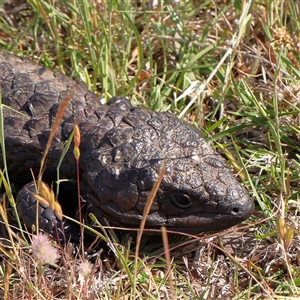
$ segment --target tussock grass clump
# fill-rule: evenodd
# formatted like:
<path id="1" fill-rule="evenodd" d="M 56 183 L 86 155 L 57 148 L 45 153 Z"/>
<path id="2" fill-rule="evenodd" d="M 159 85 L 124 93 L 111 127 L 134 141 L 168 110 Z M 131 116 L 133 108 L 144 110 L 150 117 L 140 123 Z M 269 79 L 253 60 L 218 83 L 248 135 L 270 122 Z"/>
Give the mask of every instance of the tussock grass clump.
<path id="1" fill-rule="evenodd" d="M 143 237 L 136 246 L 129 234 L 116 235 L 112 229 L 103 229 L 104 245 L 97 246 L 98 240 L 86 252 L 70 244 L 65 246 L 42 243 L 57 266 L 48 263 L 40 272 L 31 242 L 36 242 L 37 237 L 28 239 L 26 234 L 9 228 L 11 214 L 17 219 L 17 212 L 7 211 L 5 204 L 0 207 L 4 231 L 1 242 L 0 294 L 6 299 L 215 299 L 238 299 L 292 297 L 299 296 L 299 176 L 299 64 L 299 6 L 295 1 L 151 1 L 71 1 L 0 1 L 0 48 L 32 59 L 51 69 L 85 82 L 90 89 L 103 96 L 104 102 L 114 95 L 128 96 L 134 104 L 143 105 L 158 111 L 170 111 L 200 129 L 207 140 L 228 160 L 228 164 L 241 180 L 255 201 L 257 209 L 247 226 L 232 229 L 217 235 L 201 237 L 158 239 Z M 0 177 L 5 193 L 2 198 L 14 208 L 13 192 L 5 164 Z M 2 105 L 0 112 L 1 153 L 5 162 L 4 135 Z M 14 224 L 21 226 L 18 220 Z"/>

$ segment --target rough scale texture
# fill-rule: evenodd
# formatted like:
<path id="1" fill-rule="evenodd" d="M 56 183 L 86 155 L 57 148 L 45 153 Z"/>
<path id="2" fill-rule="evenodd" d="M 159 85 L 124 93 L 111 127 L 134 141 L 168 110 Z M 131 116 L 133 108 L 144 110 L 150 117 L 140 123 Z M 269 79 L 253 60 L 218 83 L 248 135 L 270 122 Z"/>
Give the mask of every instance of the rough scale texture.
<path id="1" fill-rule="evenodd" d="M 50 177 L 54 174 L 65 143 L 73 129 L 74 121 L 78 122 L 82 134 L 81 149 L 81 182 L 83 199 L 92 204 L 92 210 L 97 213 L 99 218 L 106 217 L 113 226 L 138 227 L 140 223 L 146 201 L 162 167 L 166 165 L 166 170 L 146 223 L 146 228 L 158 228 L 165 225 L 168 229 L 194 233 L 219 230 L 230 227 L 248 218 L 253 210 L 253 203 L 245 190 L 226 166 L 225 161 L 205 141 L 198 130 L 169 113 L 154 112 L 140 107 L 132 107 L 127 99 L 119 97 L 113 97 L 108 105 L 100 105 L 99 98 L 82 83 L 76 83 L 60 73 L 54 73 L 42 66 L 38 66 L 31 61 L 0 51 L 1 83 L 4 119 L 6 155 L 12 182 L 15 177 L 19 184 L 31 181 L 30 168 L 37 172 L 42 152 L 44 148 L 60 102 L 70 91 L 74 95 L 70 102 L 49 153 L 45 175 Z M 27 225 L 35 220 L 34 206 L 22 189 L 18 197 L 18 207 L 22 218 Z M 60 170 L 60 178 L 75 178 L 76 164 L 70 149 L 64 160 Z M 41 227 L 50 232 L 55 221 L 47 211 L 42 218 L 45 224 Z M 46 209 L 40 205 L 41 214 Z M 65 199 L 74 202 L 78 199 Z M 3 168 L 2 157 L 0 163 Z"/>

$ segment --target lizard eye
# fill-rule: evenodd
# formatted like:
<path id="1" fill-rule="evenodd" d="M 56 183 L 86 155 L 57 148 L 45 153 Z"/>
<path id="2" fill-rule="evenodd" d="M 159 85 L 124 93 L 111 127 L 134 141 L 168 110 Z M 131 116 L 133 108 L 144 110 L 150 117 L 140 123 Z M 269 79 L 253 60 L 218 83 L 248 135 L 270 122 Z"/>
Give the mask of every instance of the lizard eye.
<path id="1" fill-rule="evenodd" d="M 170 195 L 169 199 L 172 204 L 177 207 L 183 209 L 189 208 L 190 207 L 192 203 L 190 197 L 184 194 L 178 194 L 176 195 Z"/>

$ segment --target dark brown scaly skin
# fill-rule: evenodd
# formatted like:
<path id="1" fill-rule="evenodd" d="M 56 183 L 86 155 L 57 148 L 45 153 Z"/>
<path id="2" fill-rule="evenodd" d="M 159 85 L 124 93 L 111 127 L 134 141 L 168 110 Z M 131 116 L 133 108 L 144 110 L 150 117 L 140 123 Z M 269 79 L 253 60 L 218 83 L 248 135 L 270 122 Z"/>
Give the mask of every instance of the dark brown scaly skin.
<path id="1" fill-rule="evenodd" d="M 65 143 L 73 129 L 74 121 L 78 122 L 82 136 L 81 147 L 81 183 L 83 199 L 92 204 L 92 211 L 97 213 L 100 220 L 104 217 L 110 220 L 111 225 L 126 227 L 139 227 L 145 203 L 162 167 L 166 165 L 166 171 L 146 223 L 146 228 L 159 228 L 164 225 L 170 230 L 197 233 L 205 231 L 216 231 L 228 228 L 246 219 L 252 214 L 254 206 L 248 194 L 227 167 L 225 161 L 205 141 L 198 130 L 169 113 L 154 112 L 140 107 L 132 107 L 127 99 L 119 97 L 113 97 L 108 105 L 100 105 L 99 98 L 82 83 L 76 83 L 60 73 L 55 73 L 28 60 L 0 51 L 2 101 L 7 106 L 3 109 L 4 119 L 6 155 L 11 181 L 17 178 L 19 184 L 30 181 L 30 167 L 37 173 L 41 156 L 51 129 L 60 100 L 70 93 L 74 95 L 70 102 L 49 153 L 45 173 L 54 174 Z M 35 221 L 35 205 L 22 189 L 17 199 L 20 216 L 27 225 Z M 70 149 L 60 169 L 60 178 L 75 178 L 76 164 Z M 52 233 L 56 220 L 40 204 L 40 211 L 44 213 L 42 229 Z M 75 199 L 66 199 L 66 201 L 78 201 Z"/>

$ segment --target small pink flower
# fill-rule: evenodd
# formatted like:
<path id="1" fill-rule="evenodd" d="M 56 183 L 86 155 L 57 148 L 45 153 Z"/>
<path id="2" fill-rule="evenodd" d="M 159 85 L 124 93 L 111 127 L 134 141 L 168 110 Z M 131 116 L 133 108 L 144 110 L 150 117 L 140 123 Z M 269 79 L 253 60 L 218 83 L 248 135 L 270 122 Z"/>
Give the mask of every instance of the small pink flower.
<path id="1" fill-rule="evenodd" d="M 46 264 L 55 265 L 57 261 L 59 258 L 59 254 L 57 249 L 51 245 L 51 242 L 48 236 L 44 234 L 40 233 L 37 233 L 39 234 L 33 236 L 32 239 L 31 249 L 33 254 L 33 258 L 39 262 L 42 265 Z"/>
<path id="2" fill-rule="evenodd" d="M 86 261 L 82 261 L 84 262 L 79 263 L 77 267 L 77 268 L 79 275 L 79 281 L 82 283 L 87 280 L 90 275 L 92 271 L 93 266 L 90 262 Z"/>

